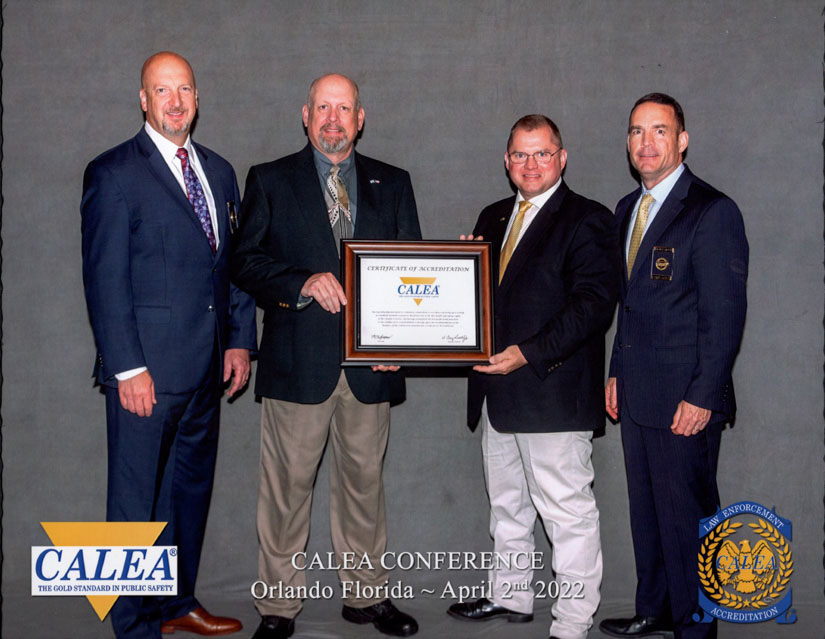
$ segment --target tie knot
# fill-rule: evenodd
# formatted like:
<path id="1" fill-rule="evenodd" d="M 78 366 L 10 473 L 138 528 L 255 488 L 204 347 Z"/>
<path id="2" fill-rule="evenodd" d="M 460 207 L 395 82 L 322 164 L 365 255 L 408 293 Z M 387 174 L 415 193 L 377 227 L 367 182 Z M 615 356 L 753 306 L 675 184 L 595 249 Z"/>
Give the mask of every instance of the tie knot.
<path id="1" fill-rule="evenodd" d="M 183 148 L 179 148 L 176 153 L 176 157 L 181 158 L 179 159 L 183 160 L 188 158 L 188 153 L 187 149 Z"/>
<path id="2" fill-rule="evenodd" d="M 519 203 L 519 209 L 518 213 L 522 215 L 526 214 L 527 211 L 533 206 L 531 202 L 527 200 L 524 200 Z"/>
<path id="3" fill-rule="evenodd" d="M 330 175 L 334 178 L 337 178 L 340 170 L 340 167 L 337 165 L 333 165 L 330 171 Z"/>
<path id="4" fill-rule="evenodd" d="M 641 200 L 640 207 L 649 208 L 654 200 L 653 196 L 649 192 L 644 194 Z"/>

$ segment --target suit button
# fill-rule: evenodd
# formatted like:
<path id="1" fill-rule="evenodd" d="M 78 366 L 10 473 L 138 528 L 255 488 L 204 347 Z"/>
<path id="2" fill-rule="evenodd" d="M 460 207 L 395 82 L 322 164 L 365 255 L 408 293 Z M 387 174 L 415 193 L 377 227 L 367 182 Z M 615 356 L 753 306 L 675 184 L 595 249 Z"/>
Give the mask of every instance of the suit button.
<path id="1" fill-rule="evenodd" d="M 213 305 L 209 305 L 207 310 L 209 311 L 207 312 L 214 312 L 215 310 L 214 306 Z"/>
<path id="2" fill-rule="evenodd" d="M 621 341 L 617 341 L 619 342 L 617 343 L 619 348 L 622 348 L 623 347 L 623 343 Z"/>
<path id="3" fill-rule="evenodd" d="M 624 311 L 627 313 L 629 313 L 631 309 L 630 308 L 630 307 L 626 305 L 624 308 Z"/>

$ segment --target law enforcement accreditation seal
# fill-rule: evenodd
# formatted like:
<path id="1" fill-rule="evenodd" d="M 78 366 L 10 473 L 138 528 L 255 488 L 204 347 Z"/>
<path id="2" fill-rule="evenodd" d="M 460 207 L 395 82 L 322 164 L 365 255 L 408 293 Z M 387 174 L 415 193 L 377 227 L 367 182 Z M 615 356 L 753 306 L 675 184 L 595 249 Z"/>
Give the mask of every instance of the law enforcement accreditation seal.
<path id="1" fill-rule="evenodd" d="M 795 610 L 791 608 L 792 598 L 790 583 L 793 567 L 791 548 L 792 526 L 790 521 L 755 502 L 742 501 L 721 509 L 714 515 L 700 521 L 699 530 L 700 548 L 698 556 L 699 604 L 705 615 L 693 614 L 695 622 L 710 622 L 714 618 L 735 623 L 757 623 L 773 619 L 778 623 L 787 624 L 796 622 Z"/>

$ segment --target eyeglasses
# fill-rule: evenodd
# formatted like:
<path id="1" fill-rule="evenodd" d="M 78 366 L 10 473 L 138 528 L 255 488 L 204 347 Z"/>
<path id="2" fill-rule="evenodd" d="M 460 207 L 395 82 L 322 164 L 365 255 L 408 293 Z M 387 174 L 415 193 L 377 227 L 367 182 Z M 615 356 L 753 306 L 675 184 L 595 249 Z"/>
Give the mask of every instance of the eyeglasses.
<path id="1" fill-rule="evenodd" d="M 562 149 L 561 148 L 553 152 L 544 150 L 529 154 L 519 151 L 509 152 L 508 156 L 511 162 L 518 165 L 525 164 L 530 157 L 533 157 L 537 163 L 546 164 L 550 162 L 555 155 L 559 153 Z"/>

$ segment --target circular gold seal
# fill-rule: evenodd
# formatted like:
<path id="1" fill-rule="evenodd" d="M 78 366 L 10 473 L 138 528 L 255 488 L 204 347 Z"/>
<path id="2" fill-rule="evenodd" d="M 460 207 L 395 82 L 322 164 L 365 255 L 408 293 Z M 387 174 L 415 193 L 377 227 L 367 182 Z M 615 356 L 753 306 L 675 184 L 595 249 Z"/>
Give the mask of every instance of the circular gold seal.
<path id="1" fill-rule="evenodd" d="M 743 534 L 742 523 L 726 520 L 711 531 L 702 543 L 699 554 L 699 577 L 706 593 L 719 604 L 734 609 L 758 609 L 771 605 L 786 587 L 793 571 L 793 563 L 789 543 L 774 526 L 760 518 L 757 523 L 747 524 L 755 538 L 749 539 Z"/>
<path id="2" fill-rule="evenodd" d="M 663 257 L 660 257 L 656 260 L 655 265 L 658 270 L 663 271 L 669 266 L 669 263 L 667 259 Z"/>

